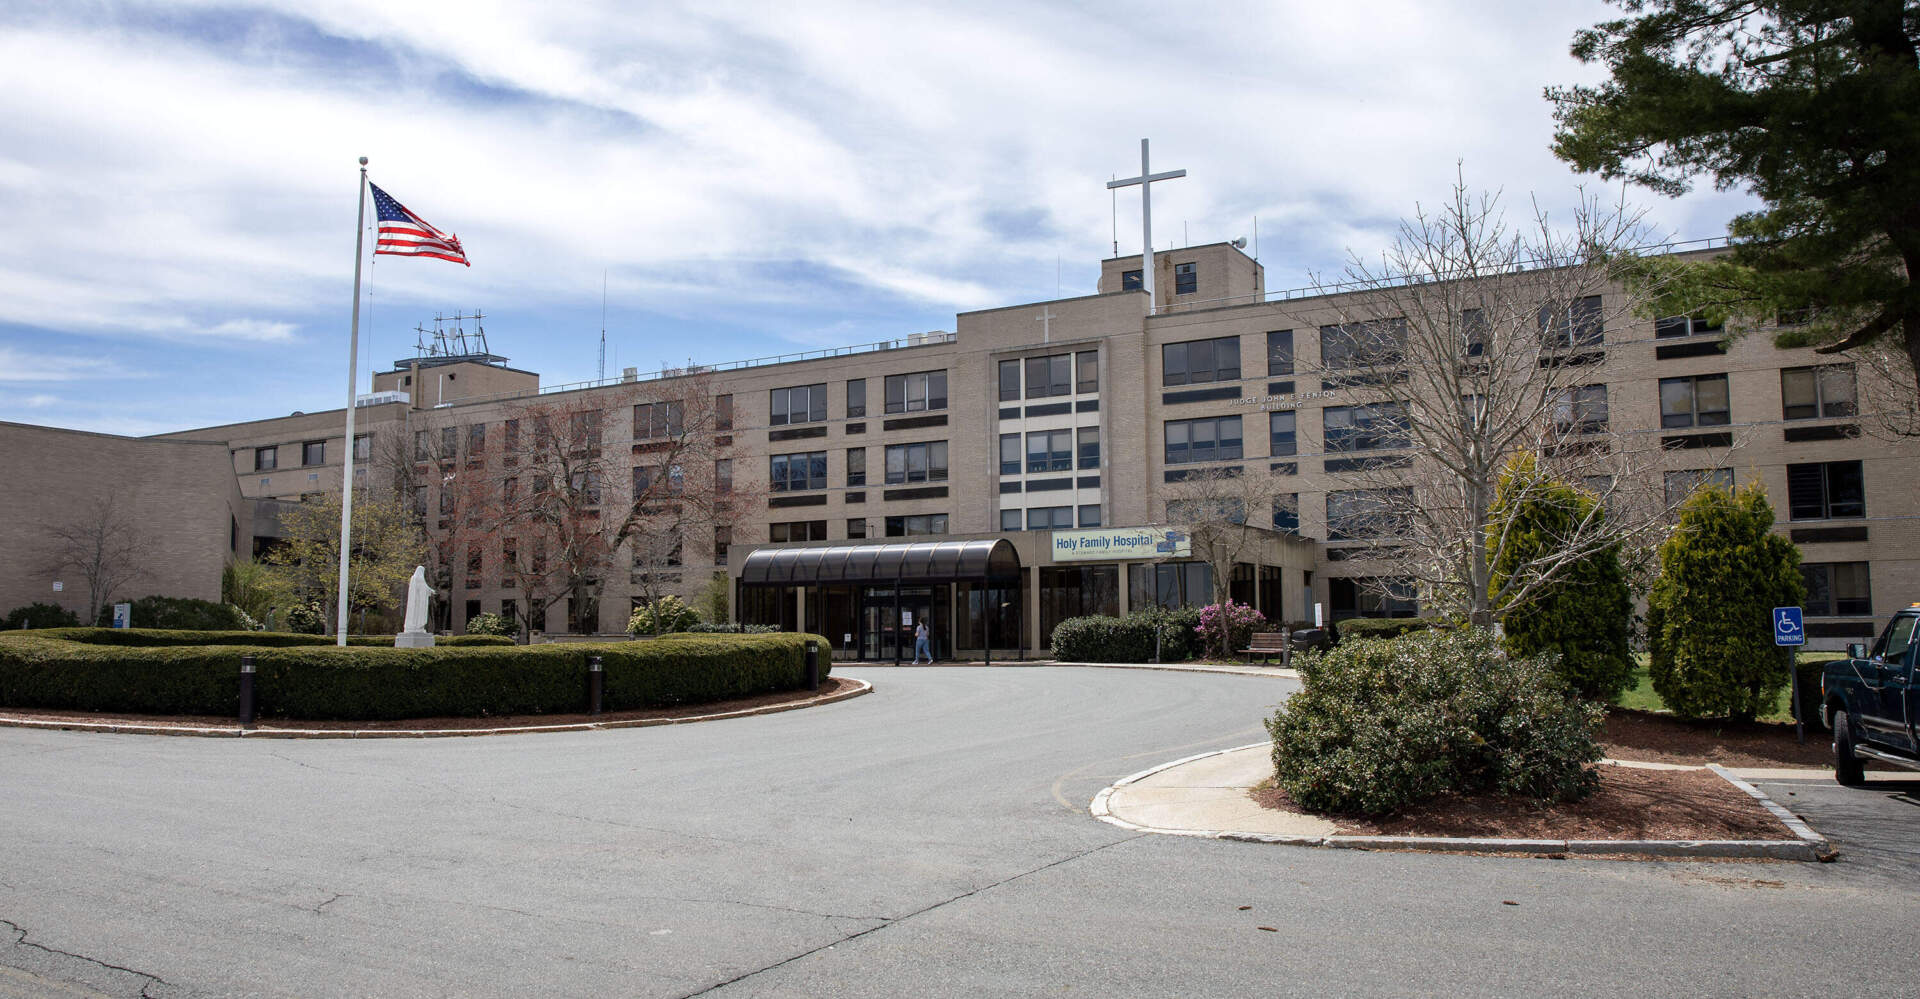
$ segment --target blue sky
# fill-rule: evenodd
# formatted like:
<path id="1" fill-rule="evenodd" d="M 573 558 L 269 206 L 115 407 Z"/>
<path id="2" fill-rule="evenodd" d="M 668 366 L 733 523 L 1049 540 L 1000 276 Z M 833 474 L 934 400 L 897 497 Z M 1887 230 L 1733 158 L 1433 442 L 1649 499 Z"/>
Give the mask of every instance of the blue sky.
<path id="1" fill-rule="evenodd" d="M 1580 179 L 1551 156 L 1544 86 L 1595 78 L 1565 53 L 1573 32 L 1610 14 L 1601 3 L 1463 2 L 1193 4 L 969 4 L 460 2 L 0 3 L 0 419 L 138 435 L 340 406 L 351 300 L 355 158 L 368 155 L 373 181 L 466 245 L 474 266 L 380 256 L 368 271 L 361 377 L 412 352 L 414 327 L 441 313 L 484 308 L 493 348 L 553 384 L 595 377 L 604 273 L 610 369 L 753 357 L 953 328 L 954 312 L 1089 293 L 1114 237 L 1108 177 L 1137 173 L 1139 138 L 1152 138 L 1156 168 L 1190 171 L 1154 192 L 1157 248 L 1254 235 L 1272 288 L 1298 287 L 1389 244 L 1398 218 L 1445 196 L 1459 160 L 1471 186 L 1501 190 L 1512 213 L 1573 204 Z M 1703 189 L 1676 201 L 1631 191 L 1657 230 L 1680 239 L 1719 235 L 1746 197 Z M 1118 202 L 1119 251 L 1139 251 L 1138 195 Z"/>

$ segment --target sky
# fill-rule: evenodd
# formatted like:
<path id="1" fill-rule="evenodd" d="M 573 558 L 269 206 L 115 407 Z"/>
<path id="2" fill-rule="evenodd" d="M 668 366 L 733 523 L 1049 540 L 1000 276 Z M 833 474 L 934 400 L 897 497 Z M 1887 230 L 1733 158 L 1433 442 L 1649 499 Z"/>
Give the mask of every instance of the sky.
<path id="1" fill-rule="evenodd" d="M 465 245 L 473 266 L 370 254 L 363 280 L 359 387 L 415 350 L 416 329 L 440 315 L 483 310 L 491 348 L 552 385 L 596 378 L 603 305 L 609 372 L 752 358 L 954 329 L 954 313 L 1093 293 L 1102 257 L 1140 251 L 1139 188 L 1110 195 L 1106 180 L 1138 174 L 1140 138 L 1151 138 L 1154 171 L 1185 168 L 1188 177 L 1154 186 L 1156 249 L 1249 237 L 1276 292 L 1337 274 L 1351 255 L 1378 255 L 1416 205 L 1444 200 L 1458 169 L 1472 188 L 1499 191 L 1511 217 L 1621 192 L 1554 159 L 1545 87 L 1601 78 L 1566 54 L 1573 32 L 1618 12 L 1595 1 L 1478 0 L 1222 3 L 595 3 L 575 0 L 123 2 L 0 0 L 0 419 L 137 436 L 339 407 L 345 400 L 359 156 L 374 183 Z M 1629 189 L 1656 233 L 1679 240 L 1718 236 L 1751 198 L 1703 187 L 1677 200 Z"/>

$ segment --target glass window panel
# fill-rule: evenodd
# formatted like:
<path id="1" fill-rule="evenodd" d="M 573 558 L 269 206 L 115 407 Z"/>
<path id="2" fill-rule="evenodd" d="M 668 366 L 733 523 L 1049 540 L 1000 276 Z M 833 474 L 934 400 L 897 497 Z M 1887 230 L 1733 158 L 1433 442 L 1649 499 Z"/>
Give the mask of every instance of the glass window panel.
<path id="1" fill-rule="evenodd" d="M 1268 376 L 1291 375 L 1294 371 L 1293 330 L 1267 332 Z"/>
<path id="2" fill-rule="evenodd" d="M 1215 380 L 1213 341 L 1199 341 L 1187 343 L 1186 362 L 1188 370 L 1188 379 L 1190 383 L 1200 383 Z"/>
<path id="3" fill-rule="evenodd" d="M 1021 510 L 1002 510 L 1000 517 L 1001 531 L 1016 531 L 1022 529 L 1021 518 Z"/>
<path id="4" fill-rule="evenodd" d="M 1240 377 L 1239 340 L 1238 336 L 1216 340 L 1214 348 L 1214 360 L 1216 380 L 1236 380 Z"/>
<path id="5" fill-rule="evenodd" d="M 1699 377 L 1695 382 L 1695 402 L 1699 426 L 1727 425 L 1730 411 L 1728 380 L 1725 375 Z"/>
<path id="6" fill-rule="evenodd" d="M 1163 346 L 1163 385 L 1187 385 L 1187 344 L 1168 344 Z"/>
<path id="7" fill-rule="evenodd" d="M 1099 429 L 1095 427 L 1082 427 L 1077 430 L 1078 442 L 1078 467 L 1083 470 L 1096 469 L 1100 463 L 1100 452 Z"/>
<path id="8" fill-rule="evenodd" d="M 1077 378 L 1076 392 L 1083 394 L 1097 392 L 1099 387 L 1098 370 L 1098 351 L 1084 351 L 1076 354 Z"/>
<path id="9" fill-rule="evenodd" d="M 1021 363 L 1017 360 L 1004 360 L 999 364 L 999 401 L 1018 401 L 1021 397 Z"/>
<path id="10" fill-rule="evenodd" d="M 1045 357 L 1026 358 L 1025 365 L 1026 394 L 1028 398 L 1042 398 L 1051 394 L 1048 382 L 1048 363 Z"/>
<path id="11" fill-rule="evenodd" d="M 1864 517 L 1864 485 L 1862 463 L 1857 461 L 1830 463 L 1826 465 L 1828 516 L 1834 518 L 1851 518 Z"/>
<path id="12" fill-rule="evenodd" d="M 938 410 L 946 408 L 947 402 L 947 375 L 945 371 L 928 373 L 927 378 L 927 408 L 931 410 Z"/>
<path id="13" fill-rule="evenodd" d="M 1661 379 L 1659 385 L 1662 426 L 1666 428 L 1693 426 L 1693 381 L 1687 378 Z"/>
<path id="14" fill-rule="evenodd" d="M 1072 393 L 1072 356 L 1067 354 L 1053 356 L 1048 358 L 1049 366 L 1051 395 L 1066 395 Z"/>
<path id="15" fill-rule="evenodd" d="M 866 396 L 865 390 L 867 382 L 863 379 L 853 379 L 846 382 L 846 417 L 851 418 L 861 417 L 865 415 Z"/>
<path id="16" fill-rule="evenodd" d="M 1101 508 L 1097 503 L 1079 506 L 1079 526 L 1083 528 L 1101 527 Z"/>
<path id="17" fill-rule="evenodd" d="M 1016 434 L 1001 434 L 1000 439 L 1000 475 L 1020 475 L 1020 436 Z"/>
<path id="18" fill-rule="evenodd" d="M 1784 420 L 1818 418 L 1820 410 L 1816 369 L 1810 368 L 1784 369 L 1781 373 Z"/>
<path id="19" fill-rule="evenodd" d="M 1822 411 L 1821 415 L 1827 417 L 1840 417 L 1856 415 L 1855 380 L 1854 365 L 1825 365 L 1819 369 L 1819 391 Z"/>
<path id="20" fill-rule="evenodd" d="M 1297 450 L 1296 435 L 1296 413 L 1292 411 L 1278 411 L 1270 414 L 1270 436 L 1271 454 L 1275 456 L 1295 455 Z"/>

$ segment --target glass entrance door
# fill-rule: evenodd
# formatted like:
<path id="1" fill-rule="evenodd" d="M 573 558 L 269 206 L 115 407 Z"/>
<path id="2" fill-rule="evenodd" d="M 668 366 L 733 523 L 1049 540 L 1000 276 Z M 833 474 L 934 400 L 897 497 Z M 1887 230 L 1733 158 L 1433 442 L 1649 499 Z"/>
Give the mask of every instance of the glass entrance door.
<path id="1" fill-rule="evenodd" d="M 913 658 L 915 628 L 922 621 L 928 624 L 931 649 L 936 660 L 950 655 L 947 634 L 946 584 L 937 586 L 899 587 L 897 606 L 895 587 L 865 587 L 862 595 L 860 648 L 862 657 L 870 661 L 892 661 L 897 657 L 905 662 Z"/>

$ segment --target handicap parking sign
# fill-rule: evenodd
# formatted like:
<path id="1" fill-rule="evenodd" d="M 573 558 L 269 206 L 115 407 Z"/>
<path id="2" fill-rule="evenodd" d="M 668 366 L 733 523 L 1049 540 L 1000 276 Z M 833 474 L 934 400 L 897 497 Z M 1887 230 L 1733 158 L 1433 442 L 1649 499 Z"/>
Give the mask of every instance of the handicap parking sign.
<path id="1" fill-rule="evenodd" d="M 1774 608 L 1772 614 L 1775 644 L 1781 646 L 1796 646 L 1803 645 L 1805 641 L 1802 608 L 1797 606 Z"/>

